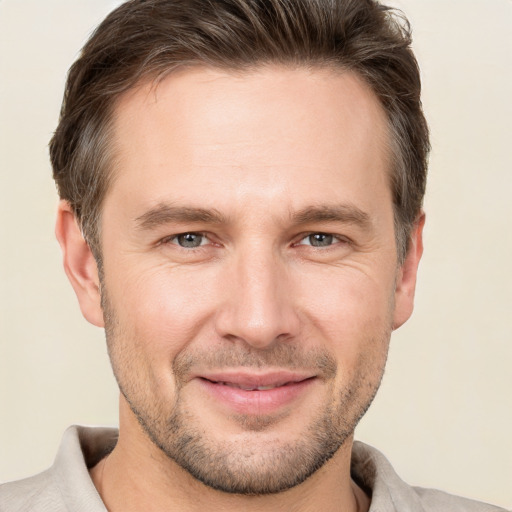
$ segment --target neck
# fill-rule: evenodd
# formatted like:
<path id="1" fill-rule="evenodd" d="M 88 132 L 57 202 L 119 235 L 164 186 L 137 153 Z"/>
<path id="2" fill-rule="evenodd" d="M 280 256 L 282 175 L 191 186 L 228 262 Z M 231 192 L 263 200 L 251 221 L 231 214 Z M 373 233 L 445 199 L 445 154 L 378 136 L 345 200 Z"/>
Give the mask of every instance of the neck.
<path id="1" fill-rule="evenodd" d="M 330 460 L 303 483 L 286 491 L 270 495 L 248 496 L 221 492 L 202 484 L 170 459 L 149 440 L 138 424 L 131 422 L 124 424 L 121 420 L 119 440 L 114 451 L 91 470 L 91 476 L 96 487 L 109 512 L 133 512 L 143 510 L 149 512 L 176 510 L 183 512 L 201 512 L 205 510 L 222 510 L 227 512 L 243 510 L 249 512 L 283 510 L 295 512 L 321 511 L 368 512 L 370 500 L 350 478 L 350 463 L 352 438 L 348 439 Z"/>

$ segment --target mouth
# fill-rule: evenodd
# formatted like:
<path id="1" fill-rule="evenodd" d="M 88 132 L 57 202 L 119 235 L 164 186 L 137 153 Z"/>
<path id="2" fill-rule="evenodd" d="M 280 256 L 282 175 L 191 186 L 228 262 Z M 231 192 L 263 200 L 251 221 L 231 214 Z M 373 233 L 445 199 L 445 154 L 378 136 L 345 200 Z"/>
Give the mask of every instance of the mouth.
<path id="1" fill-rule="evenodd" d="M 317 377 L 310 373 L 293 372 L 284 370 L 260 372 L 250 372 L 243 370 L 235 370 L 223 372 L 200 374 L 196 376 L 212 383 L 249 391 L 256 390 L 263 391 L 299 383 Z"/>
<path id="2" fill-rule="evenodd" d="M 274 383 L 262 384 L 258 384 L 235 381 L 225 381 L 210 379 L 203 377 L 203 379 L 217 385 L 227 386 L 233 388 L 240 389 L 246 391 L 266 391 L 278 388 L 285 386 L 291 386 L 309 379 L 313 379 L 315 377 L 307 377 L 303 379 L 294 380 L 290 381 L 283 381 Z"/>
<path id="3" fill-rule="evenodd" d="M 218 374 L 197 375 L 197 380 L 208 397 L 210 402 L 213 398 L 213 403 L 236 413 L 249 415 L 260 414 L 271 414 L 277 412 L 282 412 L 283 408 L 295 404 L 303 398 L 314 383 L 318 380 L 316 375 L 285 372 L 279 372 L 260 374 L 251 374 L 244 372 L 229 372 Z"/>
<path id="4" fill-rule="evenodd" d="M 287 382 L 274 385 L 249 386 L 230 382 L 221 382 L 209 381 L 215 384 L 222 385 L 247 391 L 265 391 L 292 384 L 292 383 Z"/>

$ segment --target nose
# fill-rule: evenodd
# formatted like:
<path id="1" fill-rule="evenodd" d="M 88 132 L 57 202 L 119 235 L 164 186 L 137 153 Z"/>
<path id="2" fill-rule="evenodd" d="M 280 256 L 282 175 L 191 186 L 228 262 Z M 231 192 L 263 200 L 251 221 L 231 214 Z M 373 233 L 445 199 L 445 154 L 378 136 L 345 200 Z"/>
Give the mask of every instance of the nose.
<path id="1" fill-rule="evenodd" d="M 298 333 L 300 323 L 297 310 L 294 306 L 294 297 L 290 273 L 285 264 L 276 254 L 260 248 L 250 249 L 234 257 L 223 279 L 223 303 L 216 314 L 216 327 L 218 334 L 225 338 L 242 341 L 256 349 L 265 349 L 278 340 L 282 341 L 295 337 Z"/>

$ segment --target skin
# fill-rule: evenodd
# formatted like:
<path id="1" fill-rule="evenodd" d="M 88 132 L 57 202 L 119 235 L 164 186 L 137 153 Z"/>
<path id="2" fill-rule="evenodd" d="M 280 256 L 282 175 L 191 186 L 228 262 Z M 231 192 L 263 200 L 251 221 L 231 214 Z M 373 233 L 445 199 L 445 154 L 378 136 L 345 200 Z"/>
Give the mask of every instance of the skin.
<path id="1" fill-rule="evenodd" d="M 370 89 L 355 75 L 319 69 L 268 67 L 237 74 L 209 68 L 194 68 L 173 73 L 158 85 L 144 83 L 122 97 L 117 107 L 114 133 L 116 176 L 103 204 L 101 241 L 105 277 L 100 287 L 96 263 L 66 202 L 60 204 L 56 232 L 64 253 L 64 265 L 87 321 L 106 329 L 110 357 L 120 388 L 120 438 L 115 450 L 90 472 L 108 510 L 232 510 L 368 510 L 370 500 L 350 478 L 350 457 L 354 428 L 373 398 L 383 373 L 391 331 L 405 322 L 412 312 L 416 273 L 422 250 L 422 214 L 412 230 L 410 248 L 402 267 L 397 262 L 389 172 L 386 115 Z M 266 409 L 263 398 L 240 410 L 205 387 L 205 376 L 217 372 L 262 378 L 286 370 L 309 378 L 292 399 Z M 199 468 L 187 468 L 176 449 L 186 436 L 196 438 L 194 449 L 201 447 Z M 294 483 L 290 479 L 311 462 L 305 454 L 329 450 L 318 470 Z M 240 484 L 251 483 L 252 495 L 241 495 Z M 317 441 L 313 432 L 323 432 L 332 445 Z M 201 482 L 200 470 L 218 482 Z M 201 243 L 197 248 L 179 246 L 190 240 Z M 274 493 L 256 492 L 257 487 L 273 488 Z"/>

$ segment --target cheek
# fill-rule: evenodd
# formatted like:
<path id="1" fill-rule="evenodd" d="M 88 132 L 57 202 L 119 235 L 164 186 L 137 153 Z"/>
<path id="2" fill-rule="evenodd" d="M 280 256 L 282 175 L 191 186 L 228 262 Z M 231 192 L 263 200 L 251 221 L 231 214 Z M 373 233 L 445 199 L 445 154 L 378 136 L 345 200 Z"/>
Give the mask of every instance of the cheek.
<path id="1" fill-rule="evenodd" d="M 172 364 L 178 354 L 191 344 L 205 324 L 204 319 L 208 314 L 205 301 L 199 300 L 201 296 L 191 276 L 174 275 L 168 270 L 158 269 L 136 272 L 137 267 L 131 267 L 131 272 L 122 273 L 122 267 L 117 267 L 118 275 L 123 275 L 124 279 L 113 279 L 113 274 L 106 274 L 110 278 L 105 284 L 108 300 L 108 306 L 112 314 L 111 320 L 107 323 L 109 352 L 116 377 L 123 391 L 135 401 L 139 397 L 145 397 L 151 402 L 155 402 L 158 396 L 174 394 L 176 385 L 172 376 Z"/>
<path id="2" fill-rule="evenodd" d="M 391 329 L 393 313 L 393 279 L 377 279 L 359 269 L 351 268 L 333 270 L 322 280 L 317 273 L 315 280 L 311 279 L 315 286 L 302 285 L 295 296 L 301 297 L 303 314 L 307 317 L 307 323 L 322 337 L 341 362 L 354 367 L 361 352 L 370 349 L 374 350 L 387 341 Z M 303 283 L 309 280 L 304 278 Z"/>
<path id="3" fill-rule="evenodd" d="M 205 324 L 205 320 L 211 315 L 214 294 L 208 284 L 208 276 L 200 275 L 192 270 L 184 272 L 161 266 L 147 270 L 143 270 L 132 267 L 133 271 L 126 275 L 124 282 L 119 282 L 115 290 L 115 307 L 119 322 L 135 344 L 142 346 L 152 354 L 147 356 L 159 360 L 164 357 L 168 361 L 186 345 L 196 337 Z M 109 296 L 114 292 L 108 286 Z"/>

